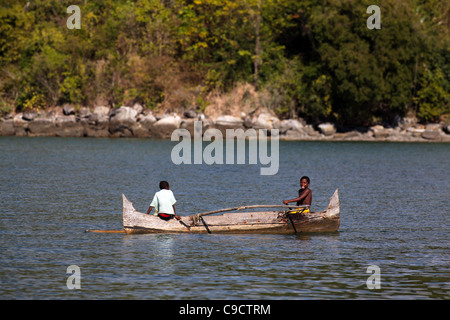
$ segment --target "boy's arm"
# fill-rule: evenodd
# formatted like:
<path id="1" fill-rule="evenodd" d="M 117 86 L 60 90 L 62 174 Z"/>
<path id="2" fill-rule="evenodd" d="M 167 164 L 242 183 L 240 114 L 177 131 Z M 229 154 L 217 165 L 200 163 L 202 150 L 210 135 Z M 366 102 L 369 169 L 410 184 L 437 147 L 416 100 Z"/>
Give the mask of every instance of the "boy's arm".
<path id="1" fill-rule="evenodd" d="M 150 213 L 153 208 L 158 208 L 159 206 L 159 200 L 156 193 L 155 194 L 153 198 L 151 203 L 150 204 L 149 208 L 147 212 L 147 214 L 151 214 Z M 155 213 L 156 211 L 158 209 L 155 209 Z"/>
<path id="2" fill-rule="evenodd" d="M 180 217 L 176 215 L 175 205 L 172 205 L 174 213 L 175 218 L 178 220 L 182 219 Z"/>
<path id="3" fill-rule="evenodd" d="M 287 205 L 288 203 L 301 201 L 302 200 L 310 193 L 309 189 L 307 192 L 302 192 L 304 193 L 300 196 L 294 199 L 289 200 L 285 200 L 284 199 L 283 204 Z"/>
<path id="4" fill-rule="evenodd" d="M 301 197 L 299 197 L 294 199 L 288 200 L 284 200 L 283 203 L 284 204 L 286 205 L 292 202 L 297 202 L 301 200 Z"/>

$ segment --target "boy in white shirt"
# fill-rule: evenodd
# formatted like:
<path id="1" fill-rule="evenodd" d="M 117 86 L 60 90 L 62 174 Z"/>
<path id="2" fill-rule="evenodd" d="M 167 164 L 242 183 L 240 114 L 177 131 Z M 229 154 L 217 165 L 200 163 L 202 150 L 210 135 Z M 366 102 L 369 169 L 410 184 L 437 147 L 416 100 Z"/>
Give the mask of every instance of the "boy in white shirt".
<path id="1" fill-rule="evenodd" d="M 156 215 L 162 219 L 167 221 L 175 217 L 178 220 L 182 219 L 176 215 L 175 206 L 176 200 L 172 192 L 169 188 L 169 183 L 166 181 L 162 181 L 159 183 L 160 191 L 156 192 L 147 212 L 148 215 L 154 207 L 155 211 L 154 215 Z"/>

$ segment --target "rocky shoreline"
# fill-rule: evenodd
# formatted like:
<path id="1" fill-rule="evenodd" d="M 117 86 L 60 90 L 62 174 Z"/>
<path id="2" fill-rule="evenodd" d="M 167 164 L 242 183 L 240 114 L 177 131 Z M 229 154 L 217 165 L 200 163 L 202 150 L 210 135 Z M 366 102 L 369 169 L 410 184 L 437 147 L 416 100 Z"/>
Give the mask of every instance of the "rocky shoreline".
<path id="1" fill-rule="evenodd" d="M 395 126 L 383 126 L 379 125 L 351 130 L 338 130 L 333 123 L 323 123 L 316 126 L 308 124 L 303 119 L 293 119 L 281 120 L 266 110 L 259 110 L 250 115 L 243 113 L 239 116 L 231 115 L 222 115 L 212 118 L 192 110 L 186 111 L 181 116 L 174 113 L 158 115 L 136 103 L 133 107 L 123 106 L 119 108 L 111 108 L 103 106 L 98 106 L 93 109 L 83 108 L 77 110 L 69 105 L 62 107 L 51 108 L 45 111 L 33 111 L 9 114 L 0 118 L 0 136 L 32 136 L 85 137 L 128 137 L 170 139 L 173 131 L 177 129 L 187 129 L 193 137 L 194 120 L 201 120 L 204 129 L 215 128 L 223 132 L 227 129 L 279 129 L 279 140 L 317 141 L 380 141 L 403 142 L 450 142 L 450 125 L 446 123 L 422 125 L 412 118 L 399 118 Z"/>

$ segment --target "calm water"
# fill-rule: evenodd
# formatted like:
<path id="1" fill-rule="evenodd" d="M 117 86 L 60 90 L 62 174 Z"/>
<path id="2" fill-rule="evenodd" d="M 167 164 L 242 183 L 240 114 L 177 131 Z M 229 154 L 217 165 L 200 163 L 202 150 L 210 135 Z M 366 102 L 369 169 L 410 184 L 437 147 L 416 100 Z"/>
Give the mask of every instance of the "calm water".
<path id="1" fill-rule="evenodd" d="M 260 165 L 173 165 L 170 156 L 174 143 L 169 141 L 128 139 L 92 139 L 0 137 L 0 299 L 358 299 L 450 299 L 450 182 L 450 144 L 280 142 L 280 169 L 275 176 L 260 176 Z M 341 204 L 341 227 L 339 232 L 328 234 L 288 235 L 135 235 L 85 233 L 85 229 L 118 229 L 122 228 L 121 193 L 125 194 L 139 211 L 146 211 L 160 180 L 168 180 L 177 199 L 177 212 L 181 215 L 247 204 L 278 204 L 283 199 L 296 197 L 298 179 L 303 175 L 310 176 L 314 210 L 324 210 L 335 188 L 339 188 Z M 81 273 L 81 290 L 67 290 L 67 268 L 70 264 L 79 266 Z M 370 264 L 380 267 L 381 288 L 370 290 L 366 284 Z"/>

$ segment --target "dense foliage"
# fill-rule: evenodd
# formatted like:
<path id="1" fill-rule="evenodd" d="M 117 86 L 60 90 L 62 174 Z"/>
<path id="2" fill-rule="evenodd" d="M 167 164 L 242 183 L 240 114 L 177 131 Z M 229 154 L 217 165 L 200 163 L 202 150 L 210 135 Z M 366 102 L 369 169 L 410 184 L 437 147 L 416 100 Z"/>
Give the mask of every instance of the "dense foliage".
<path id="1" fill-rule="evenodd" d="M 99 104 L 119 105 L 138 101 L 148 108 L 205 108 L 209 92 L 225 93 L 240 83 L 252 83 L 265 97 L 264 105 L 274 109 L 280 116 L 302 116 L 311 121 L 333 121 L 340 124 L 357 125 L 391 121 L 397 115 L 415 114 L 421 121 L 437 121 L 440 117 L 450 114 L 450 46 L 449 33 L 450 21 L 449 2 L 436 0 L 375 0 L 365 1 L 337 0 L 116 0 L 71 1 L 57 0 L 2 0 L 0 10 L 0 111 L 36 109 L 67 103 L 88 106 Z M 366 22 L 371 14 L 366 12 L 368 5 L 377 4 L 381 10 L 381 29 L 367 29 Z M 68 5 L 78 5 L 81 10 L 81 29 L 68 29 L 66 23 L 71 14 L 66 12 Z"/>

